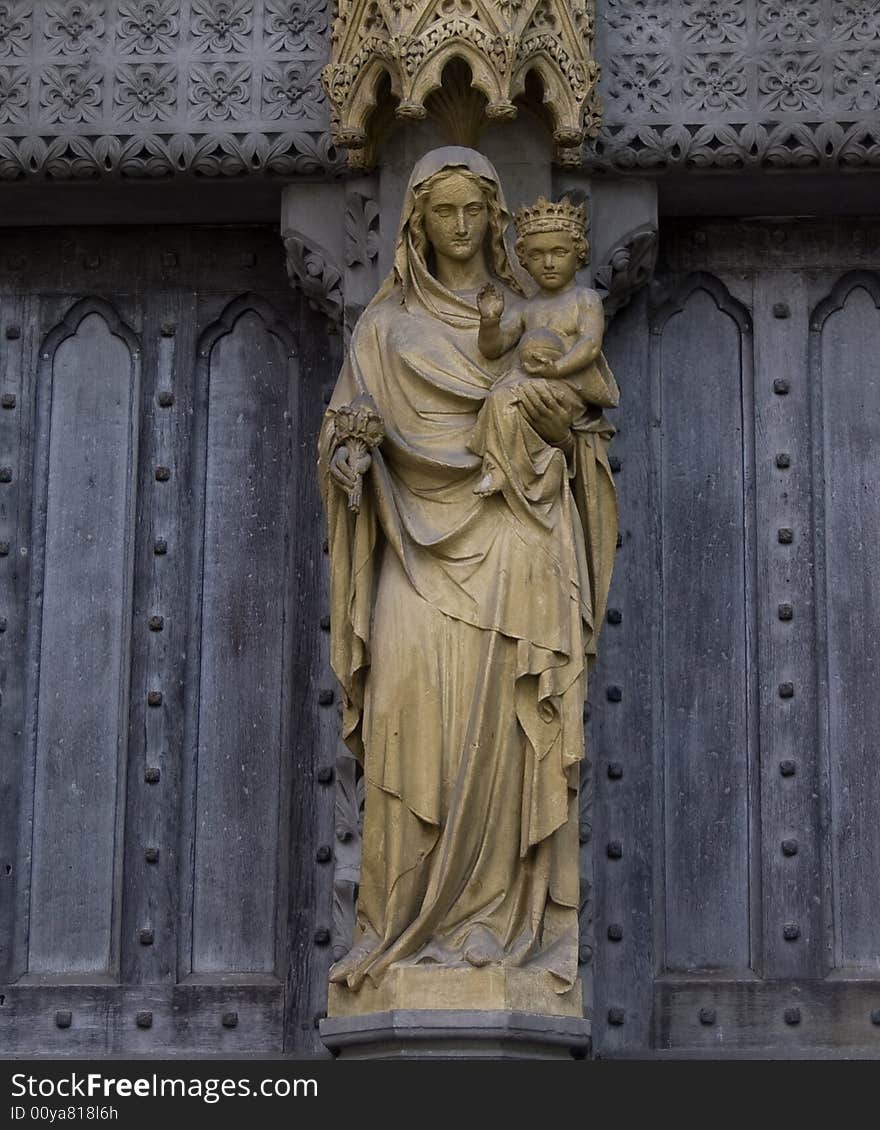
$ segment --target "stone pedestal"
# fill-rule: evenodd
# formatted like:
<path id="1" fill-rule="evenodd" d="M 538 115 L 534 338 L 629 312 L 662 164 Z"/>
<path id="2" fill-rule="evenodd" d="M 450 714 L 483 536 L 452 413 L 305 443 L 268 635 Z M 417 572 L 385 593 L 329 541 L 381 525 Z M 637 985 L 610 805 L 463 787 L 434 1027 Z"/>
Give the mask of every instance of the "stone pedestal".
<path id="1" fill-rule="evenodd" d="M 325 1045 L 342 1060 L 442 1060 L 465 1059 L 511 1060 L 567 1060 L 584 1057 L 589 1051 L 590 1023 L 582 1018 L 539 1015 L 512 1011 L 413 1009 L 394 1009 L 388 1011 L 325 1019 L 320 1023 L 320 1034 Z"/>
<path id="2" fill-rule="evenodd" d="M 354 993 L 344 985 L 331 984 L 328 1003 L 329 1018 L 321 1022 L 320 1031 L 324 1045 L 343 1059 L 566 1059 L 587 1054 L 590 1035 L 589 1022 L 583 1019 L 582 988 L 579 978 L 569 991 L 559 994 L 551 974 L 492 966 L 484 968 L 446 968 L 422 965 L 389 969 L 377 989 L 368 980 Z"/>
<path id="3" fill-rule="evenodd" d="M 534 972 L 495 966 L 481 968 L 465 967 L 444 967 L 427 964 L 391 968 L 386 972 L 378 989 L 367 978 L 355 993 L 342 983 L 329 985 L 328 1016 L 333 1018 L 393 1011 L 402 1009 L 423 1011 L 454 1010 L 511 1012 L 581 1019 L 583 1015 L 583 993 L 581 981 L 577 978 L 571 989 L 562 993 L 556 991 L 557 983 L 547 971 Z"/>

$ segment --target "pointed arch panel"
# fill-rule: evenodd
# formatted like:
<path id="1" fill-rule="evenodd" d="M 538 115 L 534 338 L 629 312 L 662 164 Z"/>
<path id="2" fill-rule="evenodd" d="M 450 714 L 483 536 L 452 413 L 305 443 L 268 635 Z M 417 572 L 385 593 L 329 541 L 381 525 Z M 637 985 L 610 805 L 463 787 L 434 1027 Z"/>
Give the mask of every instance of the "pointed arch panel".
<path id="1" fill-rule="evenodd" d="M 288 747 L 289 594 L 290 490 L 293 408 L 297 371 L 293 336 L 271 305 L 255 295 L 235 299 L 203 334 L 199 344 L 195 466 L 202 493 L 194 558 L 201 581 L 192 587 L 202 595 L 194 622 L 193 652 L 199 661 L 197 704 L 192 727 L 191 753 L 195 767 L 192 809 L 193 874 L 190 959 L 192 972 L 272 975 L 283 961 L 278 947 L 282 811 Z"/>
<path id="2" fill-rule="evenodd" d="M 655 402 L 660 424 L 658 466 L 661 507 L 661 681 L 665 884 L 665 968 L 673 973 L 698 968 L 745 970 L 750 963 L 748 843 L 749 829 L 749 763 L 753 745 L 749 687 L 751 669 L 747 592 L 751 570 L 746 495 L 751 475 L 751 441 L 743 420 L 751 420 L 750 315 L 716 277 L 699 271 L 687 277 L 668 301 L 653 314 Z"/>
<path id="3" fill-rule="evenodd" d="M 115 974 L 118 961 L 117 915 L 121 802 L 126 755 L 131 585 L 139 404 L 140 356 L 136 337 L 106 301 L 84 298 L 46 338 L 41 351 L 37 414 L 39 422 L 33 536 L 35 557 L 32 644 L 40 650 L 32 697 L 32 733 L 35 762 L 28 971 L 43 974 Z"/>

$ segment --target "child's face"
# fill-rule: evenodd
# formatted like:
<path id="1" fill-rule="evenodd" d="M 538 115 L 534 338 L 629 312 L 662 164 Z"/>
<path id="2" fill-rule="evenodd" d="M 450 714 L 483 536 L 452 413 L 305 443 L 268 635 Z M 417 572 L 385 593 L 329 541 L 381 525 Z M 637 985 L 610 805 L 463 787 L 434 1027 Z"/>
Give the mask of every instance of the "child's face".
<path id="1" fill-rule="evenodd" d="M 575 276 L 578 266 L 578 255 L 572 235 L 564 231 L 529 234 L 523 237 L 520 256 L 522 264 L 538 285 L 543 289 L 549 291 L 557 291 L 567 285 Z"/>

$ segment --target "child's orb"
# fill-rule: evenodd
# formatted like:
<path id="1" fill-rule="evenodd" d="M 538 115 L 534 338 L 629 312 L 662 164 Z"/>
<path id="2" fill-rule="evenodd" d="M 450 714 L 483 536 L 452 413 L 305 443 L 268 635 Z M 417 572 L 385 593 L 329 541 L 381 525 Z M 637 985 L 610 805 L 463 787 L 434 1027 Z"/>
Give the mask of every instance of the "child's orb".
<path id="1" fill-rule="evenodd" d="M 525 332 L 520 341 L 520 364 L 528 371 L 534 365 L 556 360 L 565 354 L 565 345 L 561 337 L 553 331 L 543 328 L 539 328 Z"/>

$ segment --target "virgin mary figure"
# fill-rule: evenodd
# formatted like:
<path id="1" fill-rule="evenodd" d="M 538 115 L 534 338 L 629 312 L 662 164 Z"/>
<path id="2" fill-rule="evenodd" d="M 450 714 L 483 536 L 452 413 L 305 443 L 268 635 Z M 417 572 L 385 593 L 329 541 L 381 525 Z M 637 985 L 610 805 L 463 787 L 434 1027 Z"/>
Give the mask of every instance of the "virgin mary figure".
<path id="1" fill-rule="evenodd" d="M 587 675 L 606 601 L 617 534 L 616 500 L 605 451 L 612 432 L 600 409 L 617 403 L 617 389 L 606 365 L 608 396 L 576 418 L 548 381 L 528 380 L 520 404 L 535 435 L 526 506 L 513 513 L 501 494 L 479 497 L 481 458 L 467 446 L 481 405 L 505 364 L 483 358 L 478 347 L 477 293 L 487 282 L 523 296 L 523 281 L 504 240 L 509 217 L 496 170 L 479 152 L 451 146 L 428 153 L 414 168 L 405 197 L 392 272 L 358 322 L 322 428 L 319 469 L 329 528 L 332 665 L 342 687 L 344 740 L 364 765 L 365 814 L 356 934 L 352 950 L 331 969 L 331 1014 L 414 1006 L 414 1001 L 380 995 L 401 973 L 467 971 L 472 987 L 478 970 L 533 977 L 532 1011 L 571 1014 L 578 976 L 578 786 Z M 359 405 L 380 416 L 385 435 L 369 456 L 335 426 L 341 409 Z M 546 474 L 555 447 L 566 453 L 568 476 Z M 438 1007 L 462 1007 L 457 997 L 439 991 Z M 363 485 L 357 509 L 348 505 L 353 489 Z"/>

